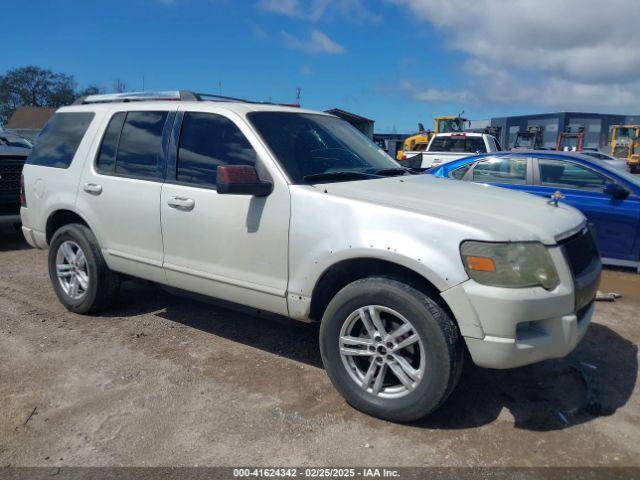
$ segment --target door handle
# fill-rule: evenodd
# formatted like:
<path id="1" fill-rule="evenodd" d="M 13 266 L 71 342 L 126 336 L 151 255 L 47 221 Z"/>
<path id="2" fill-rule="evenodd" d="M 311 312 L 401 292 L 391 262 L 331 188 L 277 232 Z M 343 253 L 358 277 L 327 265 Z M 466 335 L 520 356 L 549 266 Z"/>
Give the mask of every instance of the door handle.
<path id="1" fill-rule="evenodd" d="M 90 183 L 88 183 L 83 186 L 84 191 L 93 195 L 100 195 L 102 191 L 102 186 L 98 184 Z"/>
<path id="2" fill-rule="evenodd" d="M 182 210 L 189 211 L 193 209 L 195 205 L 195 201 L 193 199 L 182 197 L 169 197 L 167 202 L 170 207 Z"/>

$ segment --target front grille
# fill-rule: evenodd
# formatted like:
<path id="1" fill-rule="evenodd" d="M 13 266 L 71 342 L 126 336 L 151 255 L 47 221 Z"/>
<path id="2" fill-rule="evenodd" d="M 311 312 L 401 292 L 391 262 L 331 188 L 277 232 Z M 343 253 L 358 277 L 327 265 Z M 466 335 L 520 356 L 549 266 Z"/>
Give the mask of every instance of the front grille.
<path id="1" fill-rule="evenodd" d="M 591 303 L 595 297 L 599 285 L 601 269 L 601 263 L 595 239 L 595 235 L 593 229 L 585 229 L 577 235 L 570 236 L 567 240 L 560 242 L 561 247 L 570 267 L 573 278 L 575 293 L 575 307 L 576 311 L 581 311 Z"/>
<path id="2" fill-rule="evenodd" d="M 0 157 L 0 194 L 5 194 L 15 192 L 18 196 L 20 187 L 20 178 L 25 161 L 25 157 Z"/>
<path id="3" fill-rule="evenodd" d="M 25 157 L 21 156 L 0 156 L 0 215 L 11 215 L 19 213 L 20 209 L 20 202 L 19 198 L 20 192 L 20 178 L 25 161 Z"/>

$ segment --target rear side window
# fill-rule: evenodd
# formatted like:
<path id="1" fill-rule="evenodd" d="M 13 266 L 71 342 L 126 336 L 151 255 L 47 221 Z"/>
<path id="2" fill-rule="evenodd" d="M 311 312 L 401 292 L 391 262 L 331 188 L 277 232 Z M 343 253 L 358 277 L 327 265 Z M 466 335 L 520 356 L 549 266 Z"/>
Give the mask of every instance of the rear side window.
<path id="1" fill-rule="evenodd" d="M 146 112 L 128 112 L 122 130 L 118 147 L 115 172 L 120 174 L 143 177 L 156 177 L 158 173 L 158 159 L 161 147 L 163 129 L 168 112 L 148 111 Z"/>
<path id="2" fill-rule="evenodd" d="M 527 172 L 527 159 L 515 157 L 495 157 L 477 163 L 473 170 L 473 182 L 490 183 L 517 184 L 526 184 Z"/>
<path id="3" fill-rule="evenodd" d="M 114 115 L 109 124 L 102 143 L 97 164 L 99 170 L 105 172 L 113 173 L 115 168 L 116 156 L 118 144 L 120 136 L 126 115 L 125 111 Z"/>
<path id="4" fill-rule="evenodd" d="M 467 164 L 455 170 L 450 173 L 450 177 L 455 179 L 460 180 L 462 179 L 473 164 Z"/>
<path id="5" fill-rule="evenodd" d="M 213 114 L 193 112 L 186 112 L 182 123 L 178 154 L 176 180 L 206 186 L 215 186 L 217 179 L 217 166 L 222 165 L 254 165 L 256 161 L 256 154 L 247 139 L 235 124 L 224 116 Z"/>
<path id="6" fill-rule="evenodd" d="M 105 173 L 114 173 L 127 176 L 147 178 L 155 178 L 159 176 L 158 166 L 162 143 L 162 135 L 168 112 L 160 111 L 153 111 L 137 112 L 119 112 L 113 116 L 104 135 L 97 161 L 98 170 Z"/>
<path id="7" fill-rule="evenodd" d="M 27 164 L 67 169 L 71 163 L 79 145 L 94 116 L 93 112 L 61 112 L 55 114 L 47 123 L 36 140 L 36 144 L 27 160 Z"/>

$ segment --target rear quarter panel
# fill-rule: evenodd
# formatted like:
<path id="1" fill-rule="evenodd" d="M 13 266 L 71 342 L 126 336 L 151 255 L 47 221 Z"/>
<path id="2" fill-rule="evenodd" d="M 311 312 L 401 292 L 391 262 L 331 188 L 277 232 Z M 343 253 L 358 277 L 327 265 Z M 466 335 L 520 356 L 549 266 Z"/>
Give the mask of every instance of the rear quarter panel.
<path id="1" fill-rule="evenodd" d="M 40 233 L 44 234 L 48 217 L 56 211 L 63 209 L 75 211 L 75 206 L 81 174 L 86 160 L 93 150 L 104 114 L 99 110 L 95 114 L 76 151 L 70 166 L 67 169 L 26 164 L 23 170 L 27 208 L 21 208 L 21 214 L 23 225 Z M 77 109 L 73 111 L 81 111 Z"/>

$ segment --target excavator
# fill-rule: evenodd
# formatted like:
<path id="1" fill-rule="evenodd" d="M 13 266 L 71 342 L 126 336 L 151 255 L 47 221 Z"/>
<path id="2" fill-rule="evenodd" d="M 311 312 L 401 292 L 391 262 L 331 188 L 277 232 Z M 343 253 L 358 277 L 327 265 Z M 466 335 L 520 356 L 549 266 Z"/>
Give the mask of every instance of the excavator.
<path id="1" fill-rule="evenodd" d="M 568 126 L 565 131 L 558 136 L 556 148 L 557 151 L 569 151 L 580 152 L 583 150 L 584 140 L 584 126 Z"/>
<path id="2" fill-rule="evenodd" d="M 543 149 L 543 127 L 539 125 L 529 125 L 526 131 L 518 132 L 512 149 L 527 149 L 536 150 Z"/>
<path id="3" fill-rule="evenodd" d="M 640 173 L 640 125 L 613 125 L 611 133 L 611 156 L 625 160 L 630 169 L 631 173 Z"/>
<path id="4" fill-rule="evenodd" d="M 409 137 L 404 140 L 403 149 L 398 151 L 396 157 L 397 160 L 402 160 L 405 151 L 414 151 L 416 144 L 427 144 L 435 134 L 440 133 L 463 132 L 470 124 L 469 120 L 461 116 L 463 112 L 457 116 L 439 116 L 434 118 L 434 131 L 426 130 L 421 122 L 418 125 L 419 132 Z"/>

